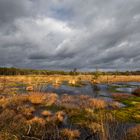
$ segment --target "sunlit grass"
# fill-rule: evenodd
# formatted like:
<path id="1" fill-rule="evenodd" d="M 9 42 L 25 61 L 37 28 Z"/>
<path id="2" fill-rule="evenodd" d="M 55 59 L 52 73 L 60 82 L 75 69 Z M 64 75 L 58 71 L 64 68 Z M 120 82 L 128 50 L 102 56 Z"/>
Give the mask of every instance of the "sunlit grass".
<path id="1" fill-rule="evenodd" d="M 139 124 L 140 122 L 140 102 L 139 97 L 132 95 L 124 94 L 111 94 L 114 101 L 110 102 L 106 101 L 102 99 L 93 98 L 89 96 L 85 95 L 77 95 L 73 96 L 66 94 L 61 96 L 61 97 L 54 93 L 43 93 L 35 90 L 39 85 L 51 83 L 57 86 L 61 85 L 65 81 L 70 85 L 74 86 L 78 85 L 82 86 L 81 81 L 86 81 L 87 80 L 92 84 L 92 75 L 64 76 L 57 75 L 49 76 L 30 76 L 10 76 L 0 77 L 0 91 L 1 95 L 0 100 L 0 140 L 7 140 L 34 139 L 38 140 L 40 139 L 47 140 L 51 139 L 52 140 L 65 140 L 64 137 L 68 140 L 94 138 L 98 140 L 116 140 L 116 137 L 120 136 L 122 140 L 130 140 L 130 138 L 135 138 L 136 140 L 140 137 L 139 132 L 139 126 L 133 126 L 129 129 L 127 131 L 123 125 L 128 123 Z M 140 81 L 140 76 L 108 76 L 100 76 L 97 82 L 107 82 L 136 81 Z M 20 94 L 17 88 L 23 87 L 25 88 L 26 92 L 25 94 Z M 119 102 L 120 102 L 127 106 L 120 108 Z"/>

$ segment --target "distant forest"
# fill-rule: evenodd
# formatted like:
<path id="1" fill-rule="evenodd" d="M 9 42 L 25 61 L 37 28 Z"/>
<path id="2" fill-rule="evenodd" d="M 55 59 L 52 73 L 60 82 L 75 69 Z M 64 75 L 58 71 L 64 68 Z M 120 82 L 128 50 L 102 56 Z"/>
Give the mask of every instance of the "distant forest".
<path id="1" fill-rule="evenodd" d="M 97 70 L 99 71 L 89 72 L 81 72 L 77 71 L 76 67 L 75 69 L 68 72 L 64 71 L 50 70 L 38 70 L 30 69 L 26 69 L 12 68 L 14 67 L 10 68 L 3 67 L 1 68 L 0 69 L 0 75 L 52 75 L 56 74 L 63 75 L 75 75 L 84 74 L 88 75 L 89 74 L 93 75 L 99 73 L 97 74 L 104 75 L 108 74 L 111 75 L 140 75 L 140 71 L 128 71 L 122 72 L 121 71 L 105 72 L 101 71 Z"/>

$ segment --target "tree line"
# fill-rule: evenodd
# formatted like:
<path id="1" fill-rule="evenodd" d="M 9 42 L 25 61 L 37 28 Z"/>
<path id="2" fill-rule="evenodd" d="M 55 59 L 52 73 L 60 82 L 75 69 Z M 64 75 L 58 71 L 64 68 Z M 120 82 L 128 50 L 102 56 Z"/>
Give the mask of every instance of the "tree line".
<path id="1" fill-rule="evenodd" d="M 119 71 L 107 72 L 100 71 L 88 72 L 80 72 L 76 70 L 78 69 L 74 68 L 74 69 L 70 71 L 66 71 L 50 70 L 43 70 L 27 69 L 21 69 L 12 67 L 12 68 L 1 67 L 0 70 L 0 75 L 52 75 L 56 74 L 63 75 L 77 75 L 81 74 L 88 75 L 88 74 L 93 75 L 140 75 L 140 71 L 127 71 L 123 72 Z"/>

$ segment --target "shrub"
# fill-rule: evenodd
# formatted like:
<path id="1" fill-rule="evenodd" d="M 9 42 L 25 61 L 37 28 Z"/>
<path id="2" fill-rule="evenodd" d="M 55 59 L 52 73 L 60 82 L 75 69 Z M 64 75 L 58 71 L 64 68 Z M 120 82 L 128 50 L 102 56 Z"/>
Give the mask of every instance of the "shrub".
<path id="1" fill-rule="evenodd" d="M 133 95 L 138 96 L 140 97 L 140 88 L 137 89 L 132 92 Z"/>

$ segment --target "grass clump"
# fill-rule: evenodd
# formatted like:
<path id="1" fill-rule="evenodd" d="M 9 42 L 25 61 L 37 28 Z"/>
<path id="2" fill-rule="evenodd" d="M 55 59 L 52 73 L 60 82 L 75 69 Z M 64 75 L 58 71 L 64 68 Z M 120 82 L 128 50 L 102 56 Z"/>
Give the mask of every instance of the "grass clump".
<path id="1" fill-rule="evenodd" d="M 140 125 L 137 125 L 133 127 L 128 129 L 126 136 L 126 140 L 139 140 L 140 138 Z"/>
<path id="2" fill-rule="evenodd" d="M 79 130 L 73 130 L 65 128 L 66 129 L 62 129 L 61 132 L 62 136 L 66 138 L 68 140 L 73 140 L 79 138 L 80 134 Z"/>

